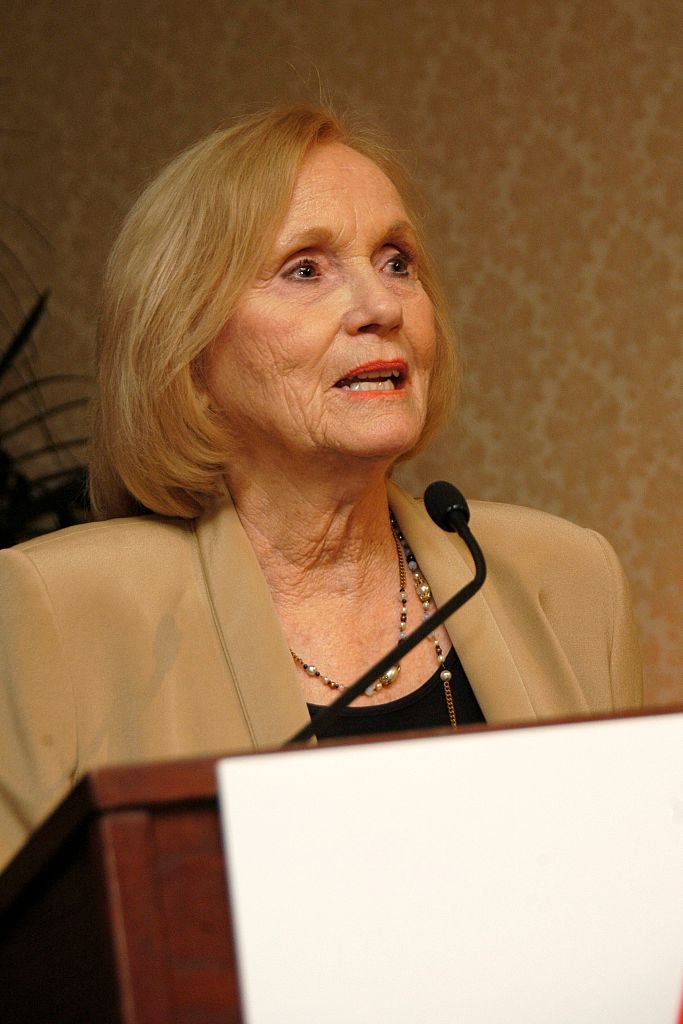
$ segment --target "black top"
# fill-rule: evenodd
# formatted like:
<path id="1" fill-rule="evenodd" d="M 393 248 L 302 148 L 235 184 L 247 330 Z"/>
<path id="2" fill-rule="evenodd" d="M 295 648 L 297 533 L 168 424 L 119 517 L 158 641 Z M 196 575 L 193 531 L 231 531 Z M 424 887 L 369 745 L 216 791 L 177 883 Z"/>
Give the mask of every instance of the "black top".
<path id="1" fill-rule="evenodd" d="M 323 733 L 323 738 L 341 737 L 415 730 L 446 726 L 450 723 L 443 685 L 440 676 L 441 666 L 420 688 L 402 697 L 386 703 L 364 706 L 346 707 Z M 452 647 L 446 657 L 444 665 L 453 675 L 450 683 L 458 725 L 479 724 L 485 723 L 485 719 L 456 651 Z M 308 704 L 308 708 L 312 718 L 324 710 L 324 706 Z"/>

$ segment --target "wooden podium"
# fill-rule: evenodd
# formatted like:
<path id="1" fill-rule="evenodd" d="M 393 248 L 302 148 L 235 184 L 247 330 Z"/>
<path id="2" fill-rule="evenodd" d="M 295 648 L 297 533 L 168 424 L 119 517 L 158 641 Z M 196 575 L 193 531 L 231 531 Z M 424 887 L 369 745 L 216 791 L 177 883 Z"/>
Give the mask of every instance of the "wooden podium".
<path id="1" fill-rule="evenodd" d="M 395 743 L 323 744 L 317 749 L 231 757 L 221 764 L 221 799 L 232 824 L 223 850 L 213 758 L 92 771 L 36 833 L 0 878 L 0 1022 L 13 1024 L 229 1024 L 250 1020 L 306 1021 L 320 1018 L 298 996 L 338 1010 L 332 1021 L 361 1019 L 335 1003 L 315 1001 L 313 989 L 324 973 L 301 951 L 322 927 L 340 941 L 339 921 L 362 921 L 366 934 L 371 899 L 355 915 L 350 902 L 368 861 L 366 841 L 383 806 L 401 830 L 378 848 L 393 851 L 380 874 L 371 874 L 373 894 L 392 868 L 411 881 L 409 890 L 395 882 L 389 891 L 410 894 L 408 904 L 392 902 L 411 924 L 394 946 L 385 977 L 374 961 L 360 985 L 330 966 L 326 944 L 315 946 L 332 975 L 370 1004 L 372 985 L 377 991 L 373 1018 L 413 1023 L 421 1014 L 404 1000 L 401 1016 L 382 1016 L 388 996 L 402 1000 L 402 985 L 416 988 L 419 1008 L 438 1000 L 423 1019 L 450 1020 L 456 1003 L 464 1019 L 479 1022 L 615 1020 L 672 1024 L 680 990 L 681 906 L 680 759 L 683 714 L 674 711 L 584 723 L 578 728 L 555 725 L 412 735 Z M 313 899 L 314 918 L 306 917 L 301 893 L 328 893 L 329 862 L 303 834 L 310 825 L 327 838 L 345 815 L 334 807 L 329 769 L 337 761 L 356 809 L 367 778 L 392 778 L 395 787 L 367 803 L 374 824 L 359 833 L 354 887 L 337 886 L 341 907 L 331 927 Z M 448 817 L 437 793 L 438 835 L 429 840 L 429 871 L 424 871 L 424 797 L 449 775 L 464 784 L 450 787 Z M 415 987 L 412 971 L 421 956 L 431 964 L 434 956 L 445 956 L 440 986 Z M 240 938 L 241 999 L 225 865 L 227 855 Z M 292 952 L 285 974 L 298 999 L 278 1005 L 285 988 L 268 973 Z M 273 1012 L 254 1012 L 254 993 L 276 997 Z M 490 955 L 496 986 L 474 983 Z M 545 1012 L 564 993 L 566 1016 Z M 465 888 L 441 884 L 450 874 L 468 880 Z M 505 933 L 509 935 L 497 959 L 489 947 Z M 257 838 L 244 846 L 245 825 L 257 827 Z M 585 993 L 603 1007 L 598 1014 L 585 1008 Z M 384 754 L 393 758 L 391 772 L 383 771 Z M 447 979 L 455 991 L 447 997 L 441 991 Z M 269 835 L 279 836 L 276 858 Z M 429 890 L 434 875 L 438 899 Z M 273 956 L 271 938 L 281 943 Z M 584 1008 L 573 1013 L 572 998 Z"/>
<path id="2" fill-rule="evenodd" d="M 203 760 L 97 770 L 88 775 L 36 834 L 0 879 L 0 1020 L 9 1024 L 195 1024 L 226 1024 L 241 1021 L 228 901 L 216 803 L 215 761 Z"/>

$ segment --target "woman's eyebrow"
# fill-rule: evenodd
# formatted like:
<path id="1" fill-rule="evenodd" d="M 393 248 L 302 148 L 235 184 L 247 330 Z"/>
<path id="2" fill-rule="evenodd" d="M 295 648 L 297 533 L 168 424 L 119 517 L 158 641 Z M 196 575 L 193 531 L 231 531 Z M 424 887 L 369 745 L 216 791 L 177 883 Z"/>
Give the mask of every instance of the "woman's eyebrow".
<path id="1" fill-rule="evenodd" d="M 279 253 L 294 252 L 320 245 L 320 246 L 331 245 L 338 239 L 339 232 L 332 231 L 329 227 L 321 226 L 312 226 L 305 229 L 278 239 L 275 248 Z"/>
<path id="2" fill-rule="evenodd" d="M 407 220 L 401 220 L 393 223 L 383 234 L 387 239 L 396 238 L 404 238 L 408 237 L 412 239 L 416 239 L 416 231 L 412 223 Z"/>
<path id="3" fill-rule="evenodd" d="M 275 248 L 279 254 L 298 251 L 317 246 L 333 245 L 337 243 L 342 232 L 333 230 L 327 226 L 319 225 L 314 225 L 303 230 L 284 237 L 278 240 Z M 406 238 L 414 239 L 416 235 L 415 228 L 409 220 L 399 220 L 389 225 L 378 233 L 377 241 Z"/>

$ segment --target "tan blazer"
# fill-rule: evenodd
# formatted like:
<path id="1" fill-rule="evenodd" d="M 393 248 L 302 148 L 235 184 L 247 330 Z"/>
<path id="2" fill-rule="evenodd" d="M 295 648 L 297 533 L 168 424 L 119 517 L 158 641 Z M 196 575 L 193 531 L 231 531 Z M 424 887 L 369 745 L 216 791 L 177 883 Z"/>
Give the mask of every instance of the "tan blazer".
<path id="1" fill-rule="evenodd" d="M 0 553 L 0 863 L 6 859 L 82 774 L 97 765 L 220 753 L 280 745 L 309 719 L 299 683 L 264 577 L 230 500 L 194 522 L 142 517 L 96 523 L 41 537 Z M 448 621 L 448 630 L 488 722 L 509 723 L 638 707 L 641 693 L 639 661 L 626 583 L 611 547 L 598 535 L 546 514 L 510 506 L 474 502 L 471 523 L 488 559 L 489 575 L 482 591 Z M 461 540 L 436 529 L 420 504 L 390 483 L 390 504 L 440 604 L 472 576 L 471 560 Z"/>

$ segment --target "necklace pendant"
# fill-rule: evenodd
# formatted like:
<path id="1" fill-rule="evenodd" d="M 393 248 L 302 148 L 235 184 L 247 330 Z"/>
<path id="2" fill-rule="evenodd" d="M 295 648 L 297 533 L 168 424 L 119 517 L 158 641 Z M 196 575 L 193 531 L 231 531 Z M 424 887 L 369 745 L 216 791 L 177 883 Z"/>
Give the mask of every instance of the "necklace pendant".
<path id="1" fill-rule="evenodd" d="M 379 678 L 383 686 L 388 686 L 396 679 L 400 671 L 400 664 L 396 664 L 387 670 L 388 671 Z"/>

